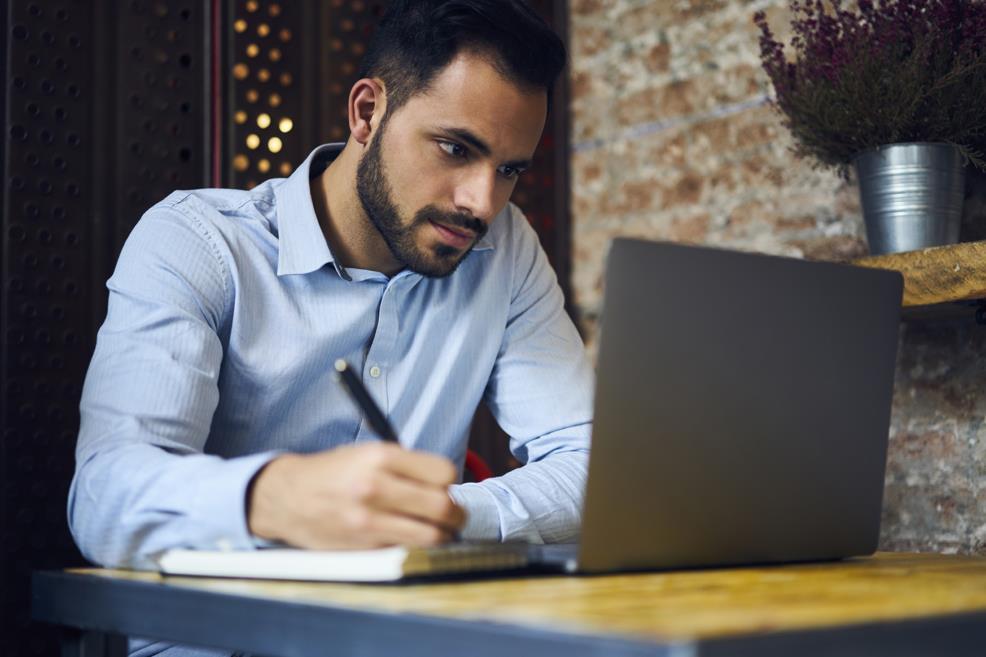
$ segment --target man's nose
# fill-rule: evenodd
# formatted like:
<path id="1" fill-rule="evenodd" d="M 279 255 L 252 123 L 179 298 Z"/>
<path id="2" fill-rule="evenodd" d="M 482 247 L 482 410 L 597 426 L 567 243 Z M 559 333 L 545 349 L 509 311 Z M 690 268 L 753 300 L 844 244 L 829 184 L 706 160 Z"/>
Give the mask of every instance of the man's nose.
<path id="1" fill-rule="evenodd" d="M 456 188 L 454 201 L 457 211 L 466 212 L 487 224 L 492 218 L 496 202 L 495 196 L 496 190 L 496 171 L 489 171 L 484 168 L 477 168 L 462 178 Z"/>

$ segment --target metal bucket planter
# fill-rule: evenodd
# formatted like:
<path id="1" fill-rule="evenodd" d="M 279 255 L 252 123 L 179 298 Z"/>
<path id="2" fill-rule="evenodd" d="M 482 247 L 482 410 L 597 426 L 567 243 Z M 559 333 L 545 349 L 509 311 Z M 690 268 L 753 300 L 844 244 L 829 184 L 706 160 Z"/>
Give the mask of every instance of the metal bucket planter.
<path id="1" fill-rule="evenodd" d="M 938 143 L 908 143 L 889 145 L 862 153 L 854 159 L 870 253 L 879 254 L 908 251 L 957 242 L 962 212 L 965 180 L 964 159 L 958 148 L 950 144 Z"/>

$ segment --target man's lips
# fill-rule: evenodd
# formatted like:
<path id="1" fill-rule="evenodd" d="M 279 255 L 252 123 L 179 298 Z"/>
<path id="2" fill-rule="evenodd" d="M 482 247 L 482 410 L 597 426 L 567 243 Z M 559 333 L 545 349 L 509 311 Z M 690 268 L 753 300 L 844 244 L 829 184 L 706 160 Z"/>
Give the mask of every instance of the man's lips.
<path id="1" fill-rule="evenodd" d="M 430 221 L 440 239 L 447 244 L 459 248 L 465 248 L 472 244 L 476 236 L 474 232 L 459 228 L 454 228 L 432 221 Z"/>

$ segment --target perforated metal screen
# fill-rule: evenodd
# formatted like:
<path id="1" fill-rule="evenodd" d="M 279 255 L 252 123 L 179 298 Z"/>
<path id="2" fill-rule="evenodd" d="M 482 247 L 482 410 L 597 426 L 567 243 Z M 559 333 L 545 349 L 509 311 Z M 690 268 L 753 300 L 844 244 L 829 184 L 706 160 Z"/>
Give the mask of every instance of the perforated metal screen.
<path id="1" fill-rule="evenodd" d="M 143 210 L 175 188 L 204 186 L 207 156 L 204 38 L 206 7 L 200 2 L 149 2 L 138 0 L 114 2 L 15 0 L 3 5 L 3 29 L 6 39 L 5 79 L 2 297 L 2 442 L 0 446 L 0 547 L 3 557 L 0 569 L 0 656 L 57 654 L 54 629 L 29 624 L 29 581 L 31 569 L 55 568 L 82 563 L 67 532 L 65 505 L 78 426 L 78 404 L 83 378 L 105 308 L 104 285 L 120 245 Z"/>
<path id="2" fill-rule="evenodd" d="M 311 110 L 308 95 L 313 91 L 315 63 L 305 51 L 313 37 L 310 26 L 316 7 L 310 3 L 284 2 L 261 2 L 257 0 L 234 0 L 228 4 L 232 19 L 225 27 L 229 41 L 226 75 L 229 102 L 225 111 L 228 131 L 226 155 L 228 179 L 232 187 L 251 188 L 266 178 L 288 176 L 311 148 Z"/>
<path id="3" fill-rule="evenodd" d="M 8 12 L 7 110 L 4 145 L 6 155 L 3 251 L 3 430 L 2 467 L 3 515 L 2 522 L 3 578 L 1 585 L 5 629 L 0 636 L 0 654 L 42 655 L 46 648 L 43 637 L 28 632 L 27 580 L 32 567 L 59 565 L 72 550 L 65 527 L 65 497 L 71 472 L 80 378 L 87 364 L 90 317 L 90 263 L 87 252 L 92 237 L 88 227 L 93 205 L 90 137 L 92 80 L 91 61 L 92 14 L 73 4 L 11 3 Z"/>
<path id="4" fill-rule="evenodd" d="M 147 0 L 129 0 L 115 3 L 115 20 L 111 22 L 113 50 L 109 64 L 113 70 L 106 89 L 113 104 L 110 114 L 116 119 L 108 124 L 107 142 L 113 144 L 112 183 L 106 191 L 113 204 L 111 214 L 114 221 L 112 261 L 135 223 L 146 209 L 176 189 L 191 189 L 209 185 L 209 161 L 210 149 L 208 80 L 210 45 L 208 3 L 197 0 L 166 2 Z"/>

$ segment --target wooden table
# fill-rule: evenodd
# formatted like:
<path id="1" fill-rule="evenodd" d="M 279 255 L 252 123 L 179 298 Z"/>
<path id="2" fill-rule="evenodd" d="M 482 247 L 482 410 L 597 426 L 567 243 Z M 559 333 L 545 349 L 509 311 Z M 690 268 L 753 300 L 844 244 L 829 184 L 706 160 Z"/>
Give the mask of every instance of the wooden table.
<path id="1" fill-rule="evenodd" d="M 88 657 L 123 654 L 123 635 L 144 636 L 278 657 L 403 656 L 521 657 L 525 655 L 715 657 L 724 656 L 845 657 L 986 655 L 986 557 L 881 553 L 874 557 L 837 563 L 584 577 L 554 576 L 380 586 L 166 577 L 153 573 L 92 569 L 36 573 L 33 585 L 33 617 L 71 628 L 66 654 Z"/>

